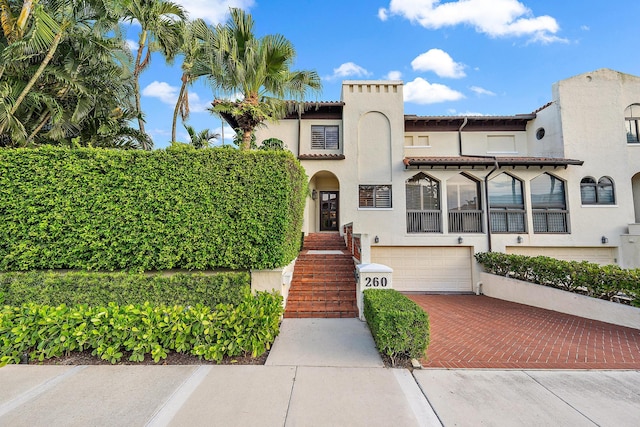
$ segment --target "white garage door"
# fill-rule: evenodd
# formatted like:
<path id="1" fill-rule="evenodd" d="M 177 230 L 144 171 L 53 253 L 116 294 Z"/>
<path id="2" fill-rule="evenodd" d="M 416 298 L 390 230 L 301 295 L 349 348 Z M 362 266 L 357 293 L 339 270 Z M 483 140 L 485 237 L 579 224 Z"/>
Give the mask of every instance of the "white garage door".
<path id="1" fill-rule="evenodd" d="M 467 247 L 383 247 L 375 246 L 371 248 L 371 262 L 387 265 L 393 269 L 393 287 L 400 291 L 443 292 L 467 292 L 472 291 L 471 264 L 471 248 Z"/>
<path id="2" fill-rule="evenodd" d="M 616 263 L 616 249 L 605 247 L 529 247 L 511 246 L 506 248 L 506 252 L 510 254 L 514 254 L 530 256 L 545 256 L 557 259 L 571 261 L 571 260 L 582 261 L 587 261 L 604 265 Z"/>

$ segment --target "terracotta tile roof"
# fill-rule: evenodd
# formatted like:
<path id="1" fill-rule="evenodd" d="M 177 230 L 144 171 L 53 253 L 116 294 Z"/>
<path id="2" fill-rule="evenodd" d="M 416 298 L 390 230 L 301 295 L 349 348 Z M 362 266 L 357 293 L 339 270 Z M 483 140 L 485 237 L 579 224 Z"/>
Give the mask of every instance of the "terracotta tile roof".
<path id="1" fill-rule="evenodd" d="M 539 157 L 499 157 L 469 156 L 453 156 L 451 157 L 408 157 L 403 160 L 406 168 L 423 166 L 428 167 L 455 167 L 468 166 L 489 167 L 494 166 L 497 162 L 500 167 L 506 167 L 527 166 L 525 167 L 538 166 L 566 167 L 569 165 L 581 165 L 585 162 L 579 160 L 559 158 Z"/>
<path id="2" fill-rule="evenodd" d="M 298 160 L 341 160 L 345 159 L 345 158 L 344 154 L 302 154 L 298 155 Z"/>

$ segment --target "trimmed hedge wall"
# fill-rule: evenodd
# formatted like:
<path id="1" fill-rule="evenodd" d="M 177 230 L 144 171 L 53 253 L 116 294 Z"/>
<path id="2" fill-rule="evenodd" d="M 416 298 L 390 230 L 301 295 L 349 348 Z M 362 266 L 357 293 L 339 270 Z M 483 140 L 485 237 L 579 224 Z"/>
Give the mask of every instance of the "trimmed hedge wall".
<path id="1" fill-rule="evenodd" d="M 543 256 L 532 257 L 494 252 L 475 253 L 476 260 L 483 266 L 485 271 L 489 273 L 561 289 L 568 291 L 581 293 L 593 297 L 606 300 L 616 300 L 620 293 L 630 298 L 632 305 L 640 306 L 640 269 L 623 269 L 616 265 L 607 265 L 603 266 L 585 261 L 565 261 Z"/>
<path id="2" fill-rule="evenodd" d="M 64 304 L 71 306 L 76 304 L 99 305 L 107 306 L 110 302 L 120 305 L 151 303 L 153 305 L 173 305 L 194 306 L 199 304 L 213 308 L 220 303 L 236 305 L 242 302 L 245 296 L 250 293 L 250 275 L 245 272 L 229 272 L 207 275 L 200 273 L 180 273 L 172 275 L 131 273 L 67 272 L 69 273 L 32 271 L 33 272 L 20 272 L 0 273 L 0 304 L 19 306 L 28 303 L 53 306 Z"/>
<path id="3" fill-rule="evenodd" d="M 390 357 L 393 366 L 397 357 L 419 358 L 424 356 L 429 342 L 429 323 L 427 313 L 416 303 L 395 290 L 368 289 L 364 291 L 364 314 L 378 349 L 381 353 Z"/>
<path id="4" fill-rule="evenodd" d="M 144 271 L 180 268 L 194 270 L 227 268 L 236 269 L 266 269 L 284 266 L 294 259 L 299 249 L 299 237 L 307 188 L 304 170 L 290 152 L 258 151 L 243 152 L 227 148 L 198 150 L 136 151 L 44 147 L 37 149 L 0 149 L 0 271 L 23 271 L 35 269 L 131 270 Z"/>

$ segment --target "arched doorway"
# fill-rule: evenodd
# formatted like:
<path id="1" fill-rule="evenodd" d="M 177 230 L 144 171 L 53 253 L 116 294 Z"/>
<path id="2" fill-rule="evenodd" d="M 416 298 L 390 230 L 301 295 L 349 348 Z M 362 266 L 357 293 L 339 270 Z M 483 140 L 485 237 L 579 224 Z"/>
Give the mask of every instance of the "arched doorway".
<path id="1" fill-rule="evenodd" d="M 632 178 L 632 189 L 634 206 L 635 218 L 635 223 L 640 223 L 640 172 L 635 174 Z"/>
<path id="2" fill-rule="evenodd" d="M 338 179 L 334 174 L 328 171 L 318 171 L 310 180 L 310 186 L 312 199 L 308 206 L 308 232 L 316 232 L 320 231 L 329 232 L 339 231 L 340 223 L 340 196 L 339 192 L 340 188 Z"/>

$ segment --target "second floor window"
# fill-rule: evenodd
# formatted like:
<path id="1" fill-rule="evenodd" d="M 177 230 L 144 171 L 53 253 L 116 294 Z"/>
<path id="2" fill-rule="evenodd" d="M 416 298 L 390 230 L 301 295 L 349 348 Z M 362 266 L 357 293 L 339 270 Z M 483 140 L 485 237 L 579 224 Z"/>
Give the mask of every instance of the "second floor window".
<path id="1" fill-rule="evenodd" d="M 335 150 L 339 149 L 339 126 L 323 126 L 315 125 L 311 127 L 311 149 L 318 150 Z"/>
<path id="2" fill-rule="evenodd" d="M 514 233 L 525 232 L 526 227 L 522 182 L 516 178 L 506 173 L 502 173 L 489 181 L 488 185 L 489 195 L 490 214 L 491 232 L 497 232 Z"/>
<path id="3" fill-rule="evenodd" d="M 580 186 L 581 194 L 581 201 L 583 205 L 589 205 L 598 204 L 611 205 L 615 204 L 614 190 L 613 181 L 607 177 L 602 177 L 597 181 L 591 177 L 586 177 L 581 180 Z"/>
<path id="4" fill-rule="evenodd" d="M 626 108 L 625 113 L 625 121 L 627 140 L 628 143 L 640 143 L 640 104 L 633 104 Z"/>
<path id="5" fill-rule="evenodd" d="M 359 208 L 392 208 L 391 189 L 391 185 L 359 185 Z"/>
<path id="6" fill-rule="evenodd" d="M 566 208 L 565 185 L 564 181 L 548 173 L 545 173 L 533 179 L 530 184 L 531 192 L 531 199 L 533 214 L 533 221 L 534 233 L 569 233 L 568 220 L 568 212 Z"/>

